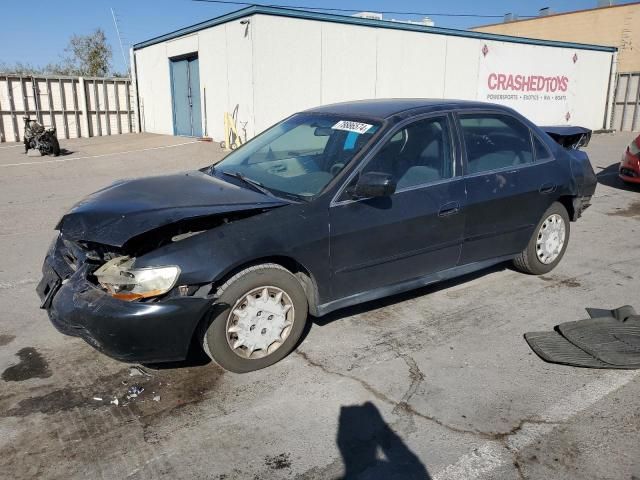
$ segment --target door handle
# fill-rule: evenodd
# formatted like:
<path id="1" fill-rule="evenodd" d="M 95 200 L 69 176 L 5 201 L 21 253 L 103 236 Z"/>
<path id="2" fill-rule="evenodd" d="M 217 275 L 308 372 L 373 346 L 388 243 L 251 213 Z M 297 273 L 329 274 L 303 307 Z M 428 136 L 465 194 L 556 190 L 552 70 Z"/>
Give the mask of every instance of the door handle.
<path id="1" fill-rule="evenodd" d="M 458 202 L 450 202 L 440 207 L 438 214 L 439 217 L 444 217 L 453 215 L 459 212 L 460 208 L 460 206 Z"/>
<path id="2" fill-rule="evenodd" d="M 539 193 L 544 194 L 548 194 L 554 192 L 556 189 L 556 185 L 551 183 L 544 183 L 546 184 L 542 184 L 539 188 Z"/>

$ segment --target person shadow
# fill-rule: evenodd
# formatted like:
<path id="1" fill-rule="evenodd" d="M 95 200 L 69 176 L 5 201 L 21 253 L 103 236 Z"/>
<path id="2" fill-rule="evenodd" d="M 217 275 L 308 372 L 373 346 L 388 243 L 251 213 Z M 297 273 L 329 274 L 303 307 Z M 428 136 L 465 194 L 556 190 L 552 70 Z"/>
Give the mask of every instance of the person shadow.
<path id="1" fill-rule="evenodd" d="M 414 480 L 430 480 L 431 478 L 425 466 L 383 419 L 377 407 L 370 402 L 366 402 L 361 405 L 343 406 L 340 411 L 337 444 L 343 459 L 345 473 L 341 480 Z"/>

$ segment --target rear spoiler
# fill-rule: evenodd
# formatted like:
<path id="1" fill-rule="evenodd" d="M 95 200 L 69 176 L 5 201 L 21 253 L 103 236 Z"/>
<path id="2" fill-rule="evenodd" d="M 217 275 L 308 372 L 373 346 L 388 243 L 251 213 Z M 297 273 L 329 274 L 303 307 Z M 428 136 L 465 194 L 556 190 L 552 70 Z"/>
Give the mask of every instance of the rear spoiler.
<path id="1" fill-rule="evenodd" d="M 590 140 L 592 134 L 592 130 L 583 127 L 571 126 L 548 126 L 544 127 L 539 127 L 544 131 L 555 141 L 562 146 L 569 149 L 578 149 L 581 147 L 586 147 Z"/>

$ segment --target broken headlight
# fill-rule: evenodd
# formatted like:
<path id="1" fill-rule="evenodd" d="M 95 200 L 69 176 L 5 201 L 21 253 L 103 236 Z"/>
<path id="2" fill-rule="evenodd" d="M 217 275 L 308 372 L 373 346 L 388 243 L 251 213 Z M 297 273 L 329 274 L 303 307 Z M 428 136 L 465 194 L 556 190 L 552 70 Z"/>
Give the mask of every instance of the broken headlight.
<path id="1" fill-rule="evenodd" d="M 148 267 L 138 269 L 134 268 L 134 258 L 125 256 L 115 258 L 102 265 L 94 274 L 101 286 L 115 298 L 123 300 L 130 301 L 162 295 L 172 289 L 180 273 L 179 267 L 175 266 Z"/>

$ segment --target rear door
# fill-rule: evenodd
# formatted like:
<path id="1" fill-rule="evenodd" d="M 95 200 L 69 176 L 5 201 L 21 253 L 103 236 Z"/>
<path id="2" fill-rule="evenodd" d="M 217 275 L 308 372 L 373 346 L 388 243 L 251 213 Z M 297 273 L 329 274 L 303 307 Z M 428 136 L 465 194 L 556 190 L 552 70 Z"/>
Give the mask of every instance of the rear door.
<path id="1" fill-rule="evenodd" d="M 535 226 L 548 206 L 557 198 L 557 191 L 563 180 L 562 172 L 549 151 L 521 120 L 507 113 L 483 112 L 457 114 L 458 124 L 465 150 L 465 182 L 467 193 L 467 209 L 464 239 L 460 264 L 466 264 L 519 253 L 524 249 L 532 234 Z M 533 139 L 538 150 L 537 159 Z"/>
<path id="2" fill-rule="evenodd" d="M 347 186 L 346 191 L 330 206 L 330 242 L 333 297 L 339 298 L 421 277 L 428 274 L 454 267 L 459 257 L 464 229 L 464 181 L 456 165 L 456 149 L 452 140 L 450 119 L 446 114 L 419 119 L 398 128 L 382 145 L 364 165 Z M 347 194 L 349 187 L 355 183 L 360 173 L 379 172 L 392 175 L 397 183 L 397 191 L 389 197 L 354 199 Z"/>

